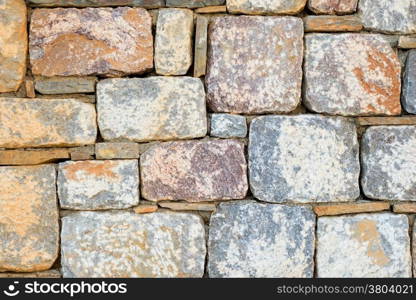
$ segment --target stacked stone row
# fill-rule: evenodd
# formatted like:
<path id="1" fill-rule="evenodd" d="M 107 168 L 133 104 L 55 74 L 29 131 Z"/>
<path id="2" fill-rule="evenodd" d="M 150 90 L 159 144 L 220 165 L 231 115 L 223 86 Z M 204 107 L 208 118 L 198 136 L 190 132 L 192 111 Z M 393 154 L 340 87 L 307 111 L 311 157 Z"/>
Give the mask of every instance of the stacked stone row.
<path id="1" fill-rule="evenodd" d="M 7 276 L 128 277 L 412 277 L 412 253 L 416 251 L 411 242 L 416 195 L 416 113 L 416 49 L 416 1 L 328 0 L 217 0 L 96 0 L 28 0 L 4 0 L 0 8 L 0 249 L 0 271 Z"/>

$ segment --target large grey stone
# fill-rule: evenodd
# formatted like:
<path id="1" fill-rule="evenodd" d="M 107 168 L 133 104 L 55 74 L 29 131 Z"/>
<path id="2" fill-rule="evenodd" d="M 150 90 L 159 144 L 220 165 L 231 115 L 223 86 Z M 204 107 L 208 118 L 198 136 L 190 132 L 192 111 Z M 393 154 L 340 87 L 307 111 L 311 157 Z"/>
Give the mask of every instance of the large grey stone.
<path id="1" fill-rule="evenodd" d="M 314 115 L 300 115 L 298 116 L 266 116 L 255 118 L 251 123 L 249 139 L 249 173 L 251 190 L 254 196 L 261 200 L 272 202 L 284 202 L 288 201 L 303 202 L 329 202 L 350 201 L 356 199 L 360 193 L 358 181 L 360 170 L 358 154 L 359 150 L 357 139 L 356 128 L 353 121 L 340 117 L 329 117 Z"/>
<path id="2" fill-rule="evenodd" d="M 371 30 L 390 33 L 402 33 L 407 34 L 416 32 L 416 0 L 392 0 L 360 0 L 358 6 L 359 13 L 362 19 L 364 27 Z"/>
<path id="3" fill-rule="evenodd" d="M 416 126 L 378 126 L 376 127 L 369 127 L 364 134 L 362 140 L 361 154 L 362 166 L 362 176 L 361 181 L 364 194 L 368 197 L 374 199 L 401 200 L 407 200 L 416 201 Z"/>
<path id="4" fill-rule="evenodd" d="M 238 137 L 242 138 L 247 135 L 247 127 L 246 118 L 243 116 L 228 114 L 212 114 L 211 119 L 211 128 L 210 135 L 215 137 L 226 138 Z"/>
<path id="5" fill-rule="evenodd" d="M 139 173 L 137 160 L 84 160 L 86 161 L 68 162 L 60 163 L 58 170 L 58 179 L 57 183 L 60 202 L 62 208 L 82 210 L 107 209 L 118 209 L 130 207 L 139 204 Z"/>
<path id="6" fill-rule="evenodd" d="M 317 224 L 317 250 L 316 260 L 318 277 L 411 277 L 412 273 L 411 268 L 410 243 L 408 231 L 409 227 L 407 215 L 396 215 L 389 213 L 380 213 L 378 214 L 360 214 L 351 216 L 329 217 L 319 217 Z"/>
<path id="7" fill-rule="evenodd" d="M 64 277 L 202 277 L 204 272 L 205 254 L 206 254 L 204 225 L 200 217 L 194 214 L 165 212 L 161 213 L 141 214 L 126 212 L 79 212 L 62 218 L 62 232 L 61 236 L 62 250 L 62 269 Z"/>
<path id="8" fill-rule="evenodd" d="M 403 107 L 407 112 L 412 114 L 416 114 L 416 50 L 412 50 L 408 52 L 404 73 L 402 92 L 402 103 Z"/>
<path id="9" fill-rule="evenodd" d="M 141 142 L 155 140 L 185 139 L 205 136 L 207 131 L 207 123 L 204 88 L 200 79 L 188 77 L 150 77 L 149 78 L 109 79 L 100 81 L 97 86 L 97 102 L 98 122 L 101 134 L 105 140 L 118 141 L 129 140 Z"/>
<path id="10" fill-rule="evenodd" d="M 310 207 L 280 205 L 274 204 L 260 204 L 253 201 L 238 201 L 231 203 L 223 203 L 219 205 L 216 212 L 211 216 L 208 247 L 209 251 L 208 271 L 210 277 L 313 277 L 314 262 L 313 258 L 315 239 L 315 216 Z"/>

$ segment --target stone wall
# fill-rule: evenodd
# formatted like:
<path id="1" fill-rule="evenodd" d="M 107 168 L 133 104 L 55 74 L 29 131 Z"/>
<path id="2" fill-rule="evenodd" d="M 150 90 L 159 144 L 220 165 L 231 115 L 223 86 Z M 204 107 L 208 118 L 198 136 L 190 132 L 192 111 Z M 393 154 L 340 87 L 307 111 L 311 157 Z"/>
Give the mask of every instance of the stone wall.
<path id="1" fill-rule="evenodd" d="M 416 25 L 416 0 L 410 0 L 113 0 L 0 0 L 0 272 L 1 277 L 412 277 L 416 247 L 412 245 L 416 199 L 416 115 L 416 62 Z"/>

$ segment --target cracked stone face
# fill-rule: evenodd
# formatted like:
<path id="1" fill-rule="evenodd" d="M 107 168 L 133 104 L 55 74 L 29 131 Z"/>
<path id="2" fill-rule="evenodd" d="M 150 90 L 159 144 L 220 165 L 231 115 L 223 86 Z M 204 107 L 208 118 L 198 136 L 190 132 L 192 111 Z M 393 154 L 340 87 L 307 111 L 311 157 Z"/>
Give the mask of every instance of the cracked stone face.
<path id="1" fill-rule="evenodd" d="M 169 200 L 205 201 L 218 200 L 243 199 L 247 193 L 248 187 L 246 169 L 247 167 L 244 154 L 244 146 L 242 142 L 234 140 L 204 140 L 198 141 L 167 142 L 154 146 L 141 155 L 140 164 L 142 195 L 145 199 L 154 201 Z"/>
<path id="2" fill-rule="evenodd" d="M 210 277 L 313 277 L 313 261 L 315 237 L 315 216 L 310 207 L 291 206 L 272 204 L 261 204 L 254 201 L 236 201 L 231 203 L 221 203 L 215 213 L 211 216 L 208 246 L 208 271 Z"/>
<path id="3" fill-rule="evenodd" d="M 306 3 L 306 0 L 227 0 L 227 9 L 230 13 L 253 14 L 295 14 L 301 11 L 304 7 Z"/>
<path id="4" fill-rule="evenodd" d="M 294 110 L 298 105 L 300 101 L 302 74 L 303 40 L 303 24 L 301 18 L 287 17 L 226 16 L 214 18 L 210 23 L 209 32 L 209 39 L 208 60 L 206 81 L 208 106 L 215 112 L 247 113 L 286 112 Z"/>
<path id="5" fill-rule="evenodd" d="M 162 212 L 164 213 L 138 214 L 127 212 L 79 212 L 62 218 L 62 231 L 61 235 L 62 245 L 62 269 L 64 277 L 199 277 L 203 277 L 206 250 L 205 245 L 205 232 L 203 223 L 201 218 L 195 214 Z"/>
<path id="6" fill-rule="evenodd" d="M 363 135 L 361 151 L 362 173 L 362 177 L 361 181 L 364 194 L 368 197 L 374 199 L 399 200 L 405 200 L 416 201 L 416 163 L 415 159 L 416 153 L 416 126 L 378 126 L 376 127 L 369 127 Z"/>
<path id="7" fill-rule="evenodd" d="M 25 272 L 35 272 L 49 269 L 57 259 L 59 246 L 59 218 L 57 205 L 55 181 L 56 180 L 55 169 L 54 165 L 43 165 L 39 166 L 0 167 L 0 271 Z"/>
<path id="8" fill-rule="evenodd" d="M 407 56 L 403 79 L 402 102 L 403 107 L 407 112 L 412 114 L 416 114 L 416 49 L 409 51 Z"/>
<path id="9" fill-rule="evenodd" d="M 416 33 L 416 0 L 402 0 L 398 1 L 382 0 L 360 0 L 358 6 L 359 14 L 366 29 L 388 33 L 398 33 L 405 34 Z"/>
<path id="10" fill-rule="evenodd" d="M 396 54 L 387 41 L 378 35 L 353 33 L 335 34 L 309 34 L 305 36 L 305 60 L 304 65 L 305 87 L 304 104 L 310 109 L 316 112 L 348 116 L 371 115 L 399 115 L 401 111 L 400 101 L 401 71 L 400 62 Z"/>
<path id="11" fill-rule="evenodd" d="M 85 210 L 106 209 L 121 209 L 131 207 L 139 203 L 139 173 L 137 160 L 105 160 L 99 161 L 85 160 L 87 161 L 68 162 L 60 163 L 58 170 L 58 191 L 61 207 L 67 209 Z"/>
<path id="12" fill-rule="evenodd" d="M 71 8 L 37 9 L 33 10 L 30 29 L 30 60 L 33 74 L 47 76 L 67 76 L 74 75 L 79 76 L 95 74 L 117 76 L 125 74 L 139 74 L 153 68 L 153 39 L 151 26 L 151 15 L 144 9 L 140 8 L 118 7 L 116 8 L 89 8 L 81 9 Z"/>
<path id="13" fill-rule="evenodd" d="M 358 155 L 359 147 L 357 140 L 356 127 L 353 121 L 340 117 L 328 117 L 316 115 L 301 115 L 297 116 L 265 116 L 256 118 L 251 122 L 248 151 L 249 157 L 249 174 L 251 191 L 256 198 L 268 202 L 284 202 L 288 201 L 301 202 L 332 202 L 351 201 L 357 199 L 360 193 L 358 182 L 359 178 L 360 168 Z"/>
<path id="14" fill-rule="evenodd" d="M 213 136 L 223 138 L 241 137 L 242 138 L 247 135 L 247 127 L 246 118 L 243 116 L 228 114 L 212 114 L 211 119 L 211 128 L 210 135 Z"/>
<path id="15" fill-rule="evenodd" d="M 205 136 L 207 131 L 207 123 L 204 87 L 200 79 L 189 77 L 149 77 L 147 78 L 115 79 L 107 79 L 99 82 L 97 86 L 97 103 L 98 123 L 101 134 L 105 140 L 118 141 L 128 140 L 140 142 L 155 140 L 165 140 L 195 138 Z"/>
<path id="16" fill-rule="evenodd" d="M 94 105 L 85 103 L 71 99 L 31 99 L 9 98 L 0 98 L 0 147 L 9 148 L 48 147 L 56 146 L 57 147 L 74 146 L 92 144 L 95 142 L 97 133 L 96 116 Z"/>
<path id="17" fill-rule="evenodd" d="M 409 227 L 407 216 L 388 213 L 380 213 L 378 214 L 361 214 L 350 216 L 328 217 L 319 217 L 317 223 L 317 251 L 316 260 L 318 277 L 412 277 L 411 267 L 410 242 L 408 233 Z"/>

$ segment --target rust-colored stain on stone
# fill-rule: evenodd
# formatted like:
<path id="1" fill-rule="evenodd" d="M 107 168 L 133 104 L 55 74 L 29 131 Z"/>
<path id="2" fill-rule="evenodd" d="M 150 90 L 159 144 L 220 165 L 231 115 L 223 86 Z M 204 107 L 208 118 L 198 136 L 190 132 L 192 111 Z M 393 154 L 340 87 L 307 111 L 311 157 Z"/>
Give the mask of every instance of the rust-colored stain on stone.
<path id="1" fill-rule="evenodd" d="M 105 177 L 109 179 L 117 179 L 118 175 L 112 170 L 116 163 L 112 161 L 107 160 L 105 161 L 81 161 L 71 164 L 65 165 L 64 170 L 66 172 L 66 176 L 71 180 L 78 181 L 82 179 L 77 177 L 79 172 L 84 172 L 91 176 L 101 177 Z"/>

